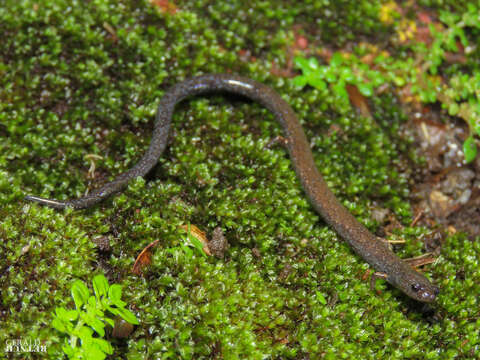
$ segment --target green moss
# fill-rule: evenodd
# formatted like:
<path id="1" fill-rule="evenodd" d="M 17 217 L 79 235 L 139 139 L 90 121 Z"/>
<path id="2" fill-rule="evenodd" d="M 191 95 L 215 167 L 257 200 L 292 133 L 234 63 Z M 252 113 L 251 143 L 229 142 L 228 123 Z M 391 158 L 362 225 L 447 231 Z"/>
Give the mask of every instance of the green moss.
<path id="1" fill-rule="evenodd" d="M 477 319 L 479 246 L 460 235 L 449 238 L 437 262 L 429 268 L 429 276 L 442 286 L 435 319 L 425 319 L 415 304 L 380 280 L 373 293 L 364 277 L 369 268 L 319 217 L 307 202 L 283 147 L 269 142 L 282 132 L 270 113 L 259 105 L 233 97 L 217 96 L 194 99 L 180 105 L 174 116 L 174 135 L 167 151 L 147 179 L 134 180 L 126 191 L 89 210 L 59 212 L 22 202 L 25 192 L 62 199 L 79 196 L 133 165 L 148 145 L 156 106 L 167 87 L 187 77 L 207 72 L 236 72 L 272 85 L 292 106 L 305 126 L 318 165 L 332 189 L 353 214 L 373 231 L 377 229 L 370 212 L 372 204 L 390 209 L 403 223 L 409 224 L 408 185 L 409 173 L 401 171 L 410 144 L 397 133 L 404 118 L 392 95 L 374 96 L 371 102 L 372 118 L 364 118 L 342 108 L 331 91 L 309 88 L 299 91 L 292 80 L 272 75 L 272 63 L 285 66 L 297 23 L 313 44 L 336 48 L 360 33 L 381 41 L 390 32 L 377 19 L 380 2 L 358 1 L 257 2 L 253 5 L 240 1 L 225 2 L 198 0 L 181 6 L 175 14 L 164 14 L 146 1 L 10 1 L 0 8 L 0 30 L 4 36 L 0 54 L 0 266 L 1 272 L 0 345 L 9 339 L 27 338 L 44 340 L 52 357 L 58 357 L 60 341 L 50 324 L 55 306 L 71 307 L 69 289 L 75 278 L 89 283 L 96 273 L 105 273 L 111 282 L 124 284 L 125 298 L 142 323 L 127 341 L 113 341 L 116 356 L 131 359 L 158 358 L 329 358 L 376 359 L 476 357 L 480 344 Z M 210 232 L 217 226 L 222 227 L 231 246 L 224 261 L 172 250 L 183 240 L 178 225 L 190 223 Z M 420 238 L 427 229 L 405 227 L 399 234 L 409 241 L 399 252 L 404 257 L 422 254 Z M 160 239 L 144 278 L 130 273 L 136 256 L 146 245 Z M 111 254 L 100 254 L 91 240 L 103 236 L 110 239 Z M 97 154 L 95 180 L 88 179 L 89 154 Z M 35 354 L 22 353 L 22 357 L 35 358 Z"/>

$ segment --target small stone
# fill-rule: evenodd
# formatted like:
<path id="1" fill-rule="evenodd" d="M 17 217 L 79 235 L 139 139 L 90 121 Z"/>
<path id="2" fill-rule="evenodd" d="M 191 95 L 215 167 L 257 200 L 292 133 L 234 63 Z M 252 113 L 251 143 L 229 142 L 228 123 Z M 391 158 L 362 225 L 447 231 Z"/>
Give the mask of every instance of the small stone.
<path id="1" fill-rule="evenodd" d="M 437 218 L 445 218 L 453 212 L 455 208 L 454 207 L 453 200 L 449 197 L 443 193 L 437 190 L 433 190 L 430 194 L 429 198 L 432 211 Z"/>
<path id="2" fill-rule="evenodd" d="M 208 247 L 212 254 L 217 257 L 220 258 L 224 258 L 226 250 L 228 250 L 229 246 L 228 242 L 224 236 L 222 229 L 220 227 L 216 227 L 213 232 L 212 236 L 212 240 L 208 243 Z"/>
<path id="3" fill-rule="evenodd" d="M 97 245 L 98 249 L 103 252 L 109 252 L 111 249 L 109 236 L 100 236 L 98 237 L 93 238 L 93 242 Z"/>

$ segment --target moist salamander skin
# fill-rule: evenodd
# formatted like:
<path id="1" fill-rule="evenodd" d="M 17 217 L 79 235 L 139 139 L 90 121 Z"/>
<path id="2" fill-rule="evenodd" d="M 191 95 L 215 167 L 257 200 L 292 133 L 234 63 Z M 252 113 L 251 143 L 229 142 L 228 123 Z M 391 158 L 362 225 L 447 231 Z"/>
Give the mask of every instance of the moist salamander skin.
<path id="1" fill-rule="evenodd" d="M 93 191 L 85 197 L 64 201 L 45 199 L 34 196 L 28 196 L 24 199 L 59 209 L 70 207 L 77 209 L 91 207 L 111 195 L 122 190 L 131 179 L 147 174 L 156 163 L 166 147 L 173 113 L 176 104 L 188 97 L 211 93 L 229 93 L 241 95 L 261 104 L 270 110 L 283 129 L 286 144 L 293 166 L 305 192 L 316 211 L 347 241 L 354 251 L 378 271 L 385 274 L 386 280 L 412 298 L 422 302 L 433 302 L 440 291 L 425 277 L 395 255 L 384 242 L 372 234 L 350 214 L 348 210 L 337 200 L 318 171 L 313 159 L 309 144 L 300 123 L 291 107 L 270 87 L 250 79 L 230 74 L 210 74 L 192 78 L 179 83 L 170 88 L 161 100 L 157 111 L 153 134 L 149 148 L 137 164 L 127 171 L 119 175 L 112 181 Z"/>

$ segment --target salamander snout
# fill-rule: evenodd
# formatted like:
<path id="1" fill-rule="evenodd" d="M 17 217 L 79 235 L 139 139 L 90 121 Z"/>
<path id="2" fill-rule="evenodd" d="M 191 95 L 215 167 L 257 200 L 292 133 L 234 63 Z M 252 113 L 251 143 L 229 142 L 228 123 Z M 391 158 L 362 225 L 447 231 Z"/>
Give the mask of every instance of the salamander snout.
<path id="1" fill-rule="evenodd" d="M 438 295 L 440 291 L 438 287 L 430 284 L 426 285 L 418 283 L 415 283 L 411 285 L 411 289 L 414 294 L 416 299 L 422 302 L 431 302 L 435 300 Z"/>

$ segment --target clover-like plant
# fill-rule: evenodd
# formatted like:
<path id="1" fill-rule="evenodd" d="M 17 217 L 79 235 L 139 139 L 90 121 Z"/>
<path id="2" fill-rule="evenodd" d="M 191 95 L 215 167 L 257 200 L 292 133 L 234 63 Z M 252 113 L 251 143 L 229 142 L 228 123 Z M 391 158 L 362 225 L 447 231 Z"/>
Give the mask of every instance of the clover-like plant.
<path id="1" fill-rule="evenodd" d="M 76 308 L 75 310 L 68 310 L 62 307 L 56 308 L 51 326 L 63 333 L 69 335 L 62 347 L 65 354 L 71 359 L 83 359 L 104 360 L 107 354 L 113 354 L 113 349 L 110 343 L 104 339 L 106 323 L 114 327 L 114 318 L 107 315 L 119 316 L 129 323 L 134 324 L 140 324 L 132 312 L 125 308 L 126 303 L 121 300 L 122 287 L 118 284 L 109 285 L 107 280 L 104 275 L 96 275 L 93 280 L 94 295 L 91 294 L 85 283 L 79 280 L 75 281 L 72 285 L 71 292 Z"/>
<path id="2" fill-rule="evenodd" d="M 301 57 L 294 58 L 295 66 L 301 70 L 303 74 L 294 78 L 294 84 L 302 88 L 307 84 L 320 90 L 325 90 L 329 84 L 334 94 L 342 101 L 346 104 L 349 104 L 349 97 L 346 88 L 347 84 L 355 85 L 363 96 L 369 97 L 373 95 L 374 89 L 387 82 L 386 76 L 379 71 L 371 69 L 368 65 L 363 63 L 357 56 L 351 54 L 347 57 L 336 51 L 333 55 L 328 65 L 320 65 L 317 59 L 312 57 L 308 59 Z"/>

